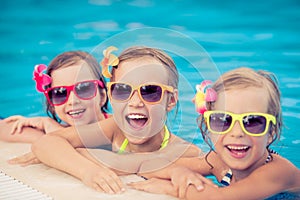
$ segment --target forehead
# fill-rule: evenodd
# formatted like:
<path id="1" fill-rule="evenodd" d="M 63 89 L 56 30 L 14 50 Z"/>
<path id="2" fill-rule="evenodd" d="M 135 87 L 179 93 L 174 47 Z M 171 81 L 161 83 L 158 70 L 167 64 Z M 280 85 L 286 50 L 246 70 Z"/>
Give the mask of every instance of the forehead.
<path id="1" fill-rule="evenodd" d="M 263 112 L 263 113 L 267 112 L 268 108 L 269 97 L 268 93 L 265 88 L 251 87 L 246 87 L 248 88 L 226 90 L 219 93 L 218 94 L 217 101 L 215 102 L 214 109 L 217 110 L 222 110 L 229 111 L 235 113 L 257 112 Z"/>
<path id="2" fill-rule="evenodd" d="M 67 85 L 71 85 L 77 82 L 94 79 L 96 78 L 92 71 L 90 67 L 86 62 L 81 60 L 81 61 L 78 62 L 72 65 L 55 70 L 51 73 L 52 81 L 52 87 L 54 86 Z"/>
<path id="3" fill-rule="evenodd" d="M 168 75 L 166 67 L 160 62 L 154 58 L 148 57 L 141 57 L 143 58 L 131 59 L 123 62 L 119 64 L 118 69 L 115 70 L 115 74 L 114 75 L 115 81 L 120 82 L 125 82 L 133 84 L 140 84 L 148 82 L 156 82 L 166 84 L 168 83 Z"/>

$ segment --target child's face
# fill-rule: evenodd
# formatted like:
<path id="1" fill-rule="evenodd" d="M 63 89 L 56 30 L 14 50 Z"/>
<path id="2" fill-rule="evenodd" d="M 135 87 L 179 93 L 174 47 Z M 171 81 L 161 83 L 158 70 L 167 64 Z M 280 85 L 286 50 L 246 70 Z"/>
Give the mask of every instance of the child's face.
<path id="1" fill-rule="evenodd" d="M 61 120 L 65 122 L 70 125 L 80 125 L 92 123 L 98 121 L 101 115 L 101 111 L 100 108 L 102 104 L 101 100 L 103 101 L 99 93 L 99 91 L 97 88 L 97 93 L 95 97 L 91 99 L 87 100 L 80 99 L 75 95 L 73 91 L 71 91 L 67 101 L 63 105 L 54 106 L 55 111 Z M 52 87 L 61 86 L 68 86 L 73 85 L 78 82 L 89 80 L 94 80 L 96 79 L 90 71 L 88 65 L 83 61 L 78 62 L 73 65 L 53 71 L 51 75 L 52 79 Z"/>
<path id="2" fill-rule="evenodd" d="M 212 141 L 215 145 L 215 149 L 218 154 L 227 165 L 232 169 L 239 170 L 253 169 L 265 162 L 266 156 L 266 147 L 270 139 L 269 132 L 262 136 L 251 136 L 244 133 L 238 121 L 236 121 L 231 131 L 223 135 L 211 134 Z M 268 106 L 268 98 L 264 89 L 253 87 L 242 89 L 234 89 L 219 93 L 217 101 L 216 101 L 214 110 L 219 110 L 231 112 L 237 114 L 252 112 L 257 112 L 266 113 Z"/>
<path id="3" fill-rule="evenodd" d="M 110 99 L 112 106 L 114 115 L 114 119 L 129 141 L 134 144 L 141 144 L 147 141 L 151 137 L 155 135 L 161 131 L 165 123 L 167 112 L 172 108 L 167 107 L 168 97 L 171 95 L 164 91 L 162 100 L 160 103 L 152 104 L 142 101 L 136 89 L 129 100 L 121 102 Z M 147 83 L 158 83 L 168 85 L 168 76 L 167 71 L 161 63 L 155 59 L 150 57 L 145 57 L 141 58 L 128 60 L 119 64 L 118 68 L 115 72 L 115 82 L 127 83 L 136 86 Z"/>

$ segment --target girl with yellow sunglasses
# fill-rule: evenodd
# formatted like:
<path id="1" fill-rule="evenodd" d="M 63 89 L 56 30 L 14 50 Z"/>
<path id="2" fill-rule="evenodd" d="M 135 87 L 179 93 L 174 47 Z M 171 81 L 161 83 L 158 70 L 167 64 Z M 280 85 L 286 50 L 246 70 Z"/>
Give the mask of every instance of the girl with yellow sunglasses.
<path id="1" fill-rule="evenodd" d="M 193 158 L 182 158 L 176 163 L 188 168 L 179 167 L 174 165 L 163 170 L 165 177 L 169 175 L 170 180 L 153 178 L 143 182 L 131 184 L 136 189 L 157 193 L 164 193 L 178 197 L 188 199 L 266 199 L 276 194 L 276 199 L 299 198 L 300 192 L 300 170 L 290 162 L 273 151 L 270 146 L 275 140 L 279 140 L 282 125 L 280 99 L 280 93 L 274 76 L 266 71 L 255 71 L 251 69 L 242 67 L 228 72 L 224 74 L 213 84 L 211 88 L 205 90 L 206 85 L 199 87 L 204 94 L 196 95 L 195 102 L 198 103 L 197 110 L 201 111 L 198 120 L 199 127 L 205 142 L 211 147 L 211 151 L 206 155 L 205 159 Z M 220 183 L 219 187 L 206 184 L 201 181 L 201 175 L 207 175 L 209 174 L 215 175 Z"/>

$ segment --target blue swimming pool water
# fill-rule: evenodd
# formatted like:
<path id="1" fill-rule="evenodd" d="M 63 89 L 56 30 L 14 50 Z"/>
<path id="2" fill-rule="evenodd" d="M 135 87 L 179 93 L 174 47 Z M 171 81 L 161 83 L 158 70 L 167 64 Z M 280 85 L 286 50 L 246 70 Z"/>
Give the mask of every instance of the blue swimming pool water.
<path id="1" fill-rule="evenodd" d="M 278 77 L 282 94 L 282 104 L 285 127 L 283 131 L 281 141 L 273 146 L 282 155 L 289 159 L 299 168 L 300 164 L 300 159 L 298 155 L 300 148 L 299 124 L 300 114 L 300 39 L 300 3 L 296 0 L 258 1 L 244 2 L 215 0 L 211 1 L 195 1 L 181 0 L 171 1 L 149 0 L 116 1 L 110 0 L 70 1 L 45 1 L 28 0 L 10 1 L 1 1 L 0 14 L 0 59 L 1 63 L 0 80 L 0 115 L 4 117 L 17 114 L 28 116 L 44 115 L 43 100 L 42 95 L 37 93 L 32 78 L 32 69 L 35 64 L 42 63 L 48 64 L 54 56 L 64 51 L 79 49 L 92 52 L 99 43 L 118 34 L 137 28 L 157 27 L 179 32 L 192 39 L 204 48 L 215 63 L 217 70 L 221 73 L 240 66 L 247 66 L 257 69 L 264 69 L 274 72 Z M 181 110 L 179 117 L 184 125 L 181 130 L 181 136 L 197 144 L 202 147 L 202 141 L 196 134 L 195 120 L 196 116 L 193 106 L 190 101 L 194 91 L 182 85 L 180 102 Z M 194 85 L 202 81 L 192 74 L 194 69 L 187 67 L 186 61 L 179 56 L 173 55 L 182 75 L 181 81 L 190 85 Z"/>

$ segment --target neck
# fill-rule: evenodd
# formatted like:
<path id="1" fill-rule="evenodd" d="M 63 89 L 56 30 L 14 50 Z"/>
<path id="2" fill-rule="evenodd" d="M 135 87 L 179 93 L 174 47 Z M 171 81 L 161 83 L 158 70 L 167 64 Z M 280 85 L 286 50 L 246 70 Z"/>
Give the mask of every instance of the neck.
<path id="1" fill-rule="evenodd" d="M 100 121 L 106 119 L 105 114 L 106 113 L 101 112 L 98 116 L 98 121 Z"/>
<path id="2" fill-rule="evenodd" d="M 146 139 L 146 141 L 140 144 L 134 144 L 129 142 L 128 145 L 130 152 L 151 152 L 159 150 L 160 149 L 165 133 L 163 128 L 160 132 L 151 137 Z"/>

